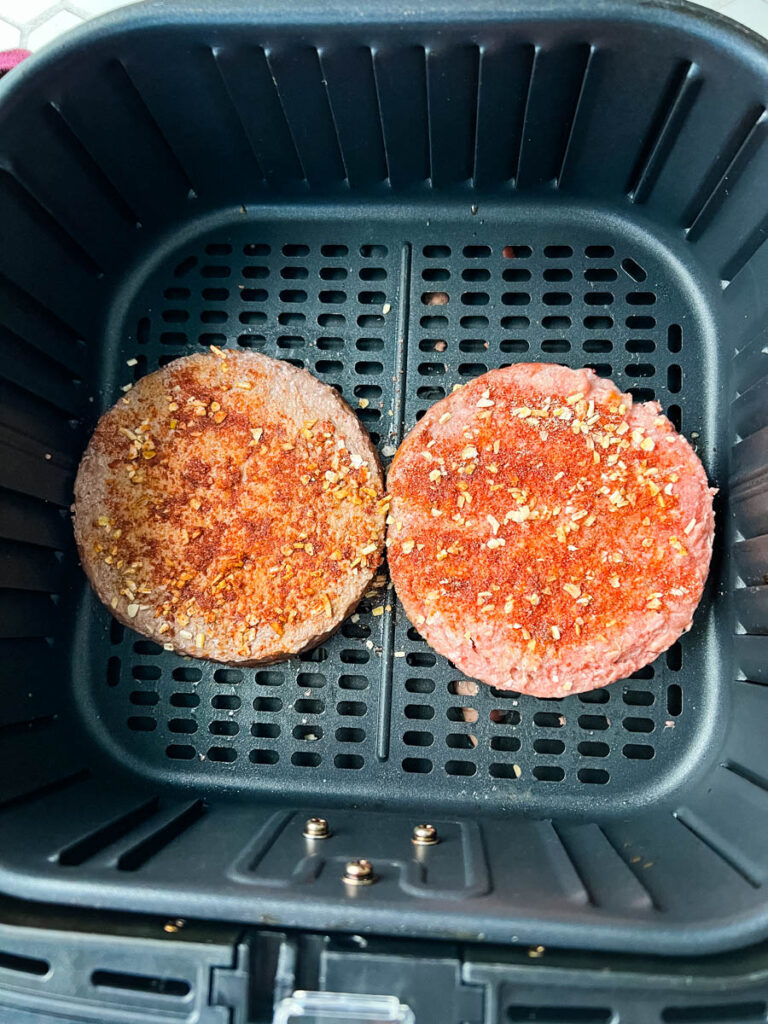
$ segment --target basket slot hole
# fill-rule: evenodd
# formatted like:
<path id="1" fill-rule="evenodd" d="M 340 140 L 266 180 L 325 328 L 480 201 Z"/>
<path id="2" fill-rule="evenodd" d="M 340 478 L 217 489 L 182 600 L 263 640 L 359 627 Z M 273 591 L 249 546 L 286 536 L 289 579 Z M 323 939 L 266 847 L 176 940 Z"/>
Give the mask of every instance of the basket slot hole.
<path id="1" fill-rule="evenodd" d="M 334 756 L 334 766 L 340 769 L 345 769 L 360 770 L 364 765 L 364 758 L 358 754 L 341 753 Z"/>
<path id="2" fill-rule="evenodd" d="M 520 739 L 515 736 L 495 736 L 490 739 L 490 749 L 503 752 L 514 752 L 520 749 L 521 745 Z"/>
<path id="3" fill-rule="evenodd" d="M 564 339 L 547 339 L 542 342 L 542 351 L 549 353 L 564 353 L 570 351 L 571 347 L 570 342 Z"/>
<path id="4" fill-rule="evenodd" d="M 561 330 L 569 328 L 572 324 L 571 318 L 567 316 L 550 315 L 542 318 L 541 323 L 544 328 L 548 330 Z"/>
<path id="5" fill-rule="evenodd" d="M 549 268 L 544 270 L 543 275 L 544 280 L 548 282 L 558 283 L 570 281 L 573 277 L 572 271 L 566 268 Z"/>
<path id="6" fill-rule="evenodd" d="M 451 250 L 449 246 L 445 245 L 427 245 L 423 247 L 422 253 L 427 259 L 441 258 L 448 258 L 451 254 Z"/>
<path id="7" fill-rule="evenodd" d="M 141 640 L 134 643 L 133 649 L 136 654 L 148 656 L 157 656 L 162 654 L 163 649 L 160 645 L 148 640 Z M 150 670 L 157 669 L 157 675 L 136 675 L 135 678 L 159 678 L 160 674 L 160 669 L 155 666 L 136 666 Z"/>
<path id="8" fill-rule="evenodd" d="M 339 687 L 343 689 L 354 690 L 363 690 L 368 688 L 369 683 L 367 677 L 360 675 L 352 675 L 344 674 L 339 677 Z"/>
<path id="9" fill-rule="evenodd" d="M 489 346 L 488 342 L 480 339 L 464 339 L 460 341 L 459 346 L 460 350 L 466 352 L 482 352 L 488 350 Z"/>
<path id="10" fill-rule="evenodd" d="M 502 303 L 507 306 L 524 306 L 530 304 L 530 293 L 519 291 L 511 291 L 502 293 Z M 570 302 L 570 295 L 567 300 Z M 546 295 L 545 300 L 546 303 Z"/>
<path id="11" fill-rule="evenodd" d="M 504 316 L 500 322 L 503 329 L 512 329 L 525 328 L 530 326 L 530 319 L 526 316 L 521 316 L 516 315 L 512 316 Z"/>
<path id="12" fill-rule="evenodd" d="M 588 293 L 584 296 L 584 300 L 587 305 L 598 306 L 607 306 L 612 304 L 614 300 L 614 295 L 610 292 L 605 291 L 603 292 L 592 292 Z"/>
<path id="13" fill-rule="evenodd" d="M 588 768 L 583 768 L 578 770 L 577 775 L 579 781 L 588 784 L 605 784 L 609 782 L 610 776 L 608 772 L 602 769 Z"/>
<path id="14" fill-rule="evenodd" d="M 347 255 L 349 251 L 348 246 L 343 244 L 325 244 L 321 246 L 321 254 L 326 257 L 342 257 Z"/>
<path id="15" fill-rule="evenodd" d="M 473 734 L 463 733 L 451 733 L 446 736 L 446 745 L 452 749 L 474 749 L 477 745 L 477 739 Z"/>
<path id="16" fill-rule="evenodd" d="M 552 712 L 536 712 L 534 715 L 534 724 L 540 727 L 553 728 L 562 728 L 565 724 L 565 719 L 563 715 Z"/>
<path id="17" fill-rule="evenodd" d="M 272 697 L 256 697 L 253 701 L 254 710 L 258 712 L 277 712 L 282 709 L 283 703 L 280 698 Z"/>
<path id="18" fill-rule="evenodd" d="M 520 711 L 512 709 L 492 709 L 489 714 L 489 719 L 493 725 L 518 725 L 521 719 Z"/>
<path id="19" fill-rule="evenodd" d="M 434 736 L 432 732 L 426 731 L 409 730 L 403 734 L 403 742 L 405 745 L 412 746 L 426 747 L 432 745 L 434 741 Z"/>
<path id="20" fill-rule="evenodd" d="M 639 733 L 649 733 L 655 730 L 655 723 L 651 719 L 636 717 L 627 717 L 622 723 L 625 730 L 630 732 Z"/>
<path id="21" fill-rule="evenodd" d="M 298 740 L 313 742 L 322 739 L 323 731 L 319 725 L 298 725 L 293 728 L 292 733 L 293 737 Z"/>
<path id="22" fill-rule="evenodd" d="M 556 766 L 538 765 L 533 768 L 533 776 L 538 780 L 555 782 L 564 780 L 565 772 L 563 768 Z"/>
<path id="23" fill-rule="evenodd" d="M 445 268 L 429 267 L 422 270 L 422 279 L 428 282 L 444 281 L 449 279 L 451 275 L 449 270 Z"/>
<path id="24" fill-rule="evenodd" d="M 561 740 L 551 739 L 536 739 L 533 744 L 534 751 L 541 754 L 547 754 L 558 755 L 563 753 L 565 749 L 565 744 Z"/>
<path id="25" fill-rule="evenodd" d="M 317 347 L 322 351 L 335 351 L 343 349 L 344 345 L 344 340 L 340 337 L 321 337 L 317 339 Z"/>
<path id="26" fill-rule="evenodd" d="M 516 779 L 520 777 L 521 773 L 521 768 L 517 765 L 501 763 L 492 763 L 489 767 L 489 773 L 491 777 L 501 779 Z"/>
<path id="27" fill-rule="evenodd" d="M 168 728 L 170 732 L 184 734 L 194 734 L 198 729 L 198 724 L 194 719 L 180 718 L 175 718 L 168 721 Z"/>
<path id="28" fill-rule="evenodd" d="M 339 715 L 351 717 L 363 717 L 366 713 L 367 709 L 365 704 L 361 702 L 349 701 L 341 701 L 337 703 L 337 711 Z"/>
<path id="29" fill-rule="evenodd" d="M 587 245 L 584 251 L 587 258 L 602 259 L 611 259 L 614 255 L 614 250 L 612 246 L 608 245 Z"/>
<path id="30" fill-rule="evenodd" d="M 505 353 L 520 353 L 528 351 L 529 345 L 527 341 L 523 339 L 504 339 L 500 344 L 500 350 Z"/>
<path id="31" fill-rule="evenodd" d="M 468 259 L 484 259 L 490 257 L 492 253 L 491 248 L 486 245 L 466 245 L 463 249 L 463 256 Z"/>
<path id="32" fill-rule="evenodd" d="M 319 293 L 318 297 L 320 302 L 326 304 L 342 304 L 347 301 L 347 296 L 345 292 L 341 290 L 324 290 Z M 361 301 L 365 301 L 361 296 Z M 371 294 L 377 294 L 379 293 L 369 293 Z M 370 294 L 368 293 L 361 293 L 364 294 Z"/>
<path id="33" fill-rule="evenodd" d="M 156 705 L 159 701 L 159 694 L 154 691 L 133 691 L 129 697 L 130 702 L 136 706 L 144 706 L 151 707 Z"/>
<path id="34" fill-rule="evenodd" d="M 631 760 L 649 760 L 653 758 L 655 754 L 654 748 L 650 745 L 638 744 L 628 744 L 623 747 L 623 756 Z"/>
<path id="35" fill-rule="evenodd" d="M 656 295 L 652 292 L 629 292 L 626 296 L 626 301 L 629 305 L 642 306 L 653 305 L 656 301 Z"/>
<path id="36" fill-rule="evenodd" d="M 325 267 L 320 269 L 319 276 L 323 281 L 343 280 L 348 277 L 348 272 L 346 268 L 340 267 Z M 361 279 L 366 271 L 360 271 Z M 372 269 L 366 272 L 372 275 Z"/>
<path id="37" fill-rule="evenodd" d="M 235 695 L 217 694 L 212 697 L 211 701 L 211 705 L 214 709 L 229 710 L 238 710 L 241 706 L 241 698 Z"/>
<path id="38" fill-rule="evenodd" d="M 655 368 L 652 364 L 642 363 L 637 364 L 631 364 L 626 367 L 626 372 L 629 377 L 636 378 L 647 378 L 655 375 Z"/>
<path id="39" fill-rule="evenodd" d="M 172 744 L 166 747 L 166 756 L 171 759 L 186 760 L 191 760 L 197 755 L 194 747 L 190 745 L 178 744 Z"/>
<path id="40" fill-rule="evenodd" d="M 228 319 L 228 313 L 222 310 L 206 310 L 201 313 L 200 318 L 202 323 L 225 323 Z"/>
<path id="41" fill-rule="evenodd" d="M 184 708 L 194 708 L 200 705 L 200 696 L 196 693 L 189 693 L 179 692 L 171 695 L 170 699 L 170 703 L 173 707 Z"/>
<path id="42" fill-rule="evenodd" d="M 113 687 L 118 685 L 120 681 L 121 663 L 121 659 L 116 656 L 111 656 L 107 662 L 106 678 L 108 686 Z"/>
<path id="43" fill-rule="evenodd" d="M 627 352 L 641 354 L 654 352 L 656 348 L 655 342 L 651 339 L 629 338 L 625 345 Z"/>
<path id="44" fill-rule="evenodd" d="M 579 701 L 586 704 L 606 704 L 610 699 L 610 695 L 608 691 L 604 689 L 599 689 L 579 694 L 578 697 Z"/>
<path id="45" fill-rule="evenodd" d="M 215 720 L 210 723 L 209 730 L 213 735 L 231 736 L 236 735 L 239 731 L 239 724 L 231 720 Z"/>
<path id="46" fill-rule="evenodd" d="M 359 743 L 364 741 L 366 735 L 365 730 L 357 728 L 345 727 L 339 727 L 335 733 L 335 737 L 338 742 L 347 743 Z"/>
<path id="47" fill-rule="evenodd" d="M 321 755 L 313 752 L 297 751 L 291 755 L 291 762 L 294 766 L 303 767 L 316 767 L 320 765 L 321 761 Z"/>
<path id="48" fill-rule="evenodd" d="M 342 635 L 346 638 L 363 639 L 370 636 L 371 630 L 369 626 L 362 622 L 353 623 L 348 621 L 343 624 L 341 631 Z"/>
<path id="49" fill-rule="evenodd" d="M 479 376 L 487 372 L 488 368 L 484 363 L 461 363 L 458 367 L 458 373 L 460 376 L 471 377 Z"/>
<path id="50" fill-rule="evenodd" d="M 612 368 L 610 364 L 606 363 L 593 363 L 591 362 L 584 365 L 589 368 L 593 369 L 596 375 L 603 378 L 609 378 L 612 374 Z"/>
<path id="51" fill-rule="evenodd" d="M 608 719 L 604 716 L 598 715 L 587 715 L 585 714 L 578 717 L 578 723 L 580 728 L 590 731 L 600 731 L 608 729 L 609 725 Z"/>
<path id="52" fill-rule="evenodd" d="M 583 346 L 584 351 L 590 353 L 606 353 L 612 351 L 613 345 L 611 341 L 607 339 L 588 339 L 584 341 Z"/>
<path id="53" fill-rule="evenodd" d="M 532 275 L 530 270 L 526 268 L 510 267 L 502 271 L 502 280 L 509 282 L 516 282 L 529 281 Z M 465 270 L 465 274 L 470 272 Z"/>
<path id="54" fill-rule="evenodd" d="M 369 661 L 370 655 L 366 650 L 346 649 L 341 651 L 340 656 L 342 663 L 347 664 L 365 664 Z"/>
<path id="55" fill-rule="evenodd" d="M 672 684 L 668 687 L 667 694 L 667 709 L 669 714 L 673 717 L 677 717 L 682 713 L 683 701 L 681 687 L 677 684 Z"/>
<path id="56" fill-rule="evenodd" d="M 614 325 L 613 317 L 600 315 L 592 315 L 590 316 L 586 316 L 583 320 L 584 327 L 591 330 L 596 329 L 602 329 L 600 330 L 611 329 Z"/>
<path id="57" fill-rule="evenodd" d="M 360 253 L 363 258 L 375 258 L 382 259 L 386 257 L 388 253 L 388 249 L 386 245 L 382 244 L 365 244 L 360 247 Z"/>
<path id="58" fill-rule="evenodd" d="M 406 773 L 427 774 L 432 771 L 433 765 L 431 760 L 424 758 L 419 758 L 409 757 L 402 760 L 402 768 Z"/>
<path id="59" fill-rule="evenodd" d="M 508 244 L 503 247 L 502 253 L 503 259 L 528 259 L 532 254 L 532 248 L 526 245 L 514 245 Z"/>
<path id="60" fill-rule="evenodd" d="M 321 673 L 299 672 L 296 682 L 299 687 L 312 689 L 322 687 L 326 685 L 327 679 L 325 675 Z"/>
<path id="61" fill-rule="evenodd" d="M 652 706 L 655 700 L 654 694 L 650 691 L 634 690 L 626 690 L 623 694 L 624 703 L 630 706 L 643 706 L 645 707 Z"/>
<path id="62" fill-rule="evenodd" d="M 277 763 L 279 759 L 278 751 L 270 750 L 255 749 L 249 752 L 249 759 L 253 764 L 273 765 Z"/>
<path id="63" fill-rule="evenodd" d="M 265 279 L 269 277 L 270 273 L 269 267 L 254 265 L 243 266 L 242 273 L 243 277 L 247 279 Z M 281 272 L 281 276 L 285 279 L 290 279 L 305 278 L 307 274 L 306 268 L 300 268 L 286 267 Z"/>
<path id="64" fill-rule="evenodd" d="M 251 733 L 254 737 L 261 738 L 276 738 L 280 735 L 281 727 L 276 723 L 259 722 L 251 724 Z"/>
<path id="65" fill-rule="evenodd" d="M 294 709 L 297 713 L 304 714 L 320 714 L 324 712 L 325 708 L 325 702 L 318 699 L 310 699 L 302 698 L 294 701 Z"/>
<path id="66" fill-rule="evenodd" d="M 578 744 L 578 751 L 582 756 L 593 757 L 607 757 L 610 752 L 610 748 L 607 743 L 592 741 L 583 741 Z"/>
<path id="67" fill-rule="evenodd" d="M 646 271 L 630 256 L 621 261 L 621 266 L 624 271 L 631 279 L 637 283 L 641 283 L 645 281 L 647 277 Z"/>
<path id="68" fill-rule="evenodd" d="M 434 717 L 435 711 L 431 705 L 423 704 L 407 704 L 404 709 L 404 715 L 407 719 L 414 720 L 430 720 Z"/>
<path id="69" fill-rule="evenodd" d="M 668 367 L 667 374 L 667 384 L 669 392 L 676 394 L 682 390 L 682 367 L 678 364 L 673 364 Z"/>
<path id="70" fill-rule="evenodd" d="M 666 652 L 666 663 L 668 668 L 673 671 L 678 671 L 682 668 L 683 658 L 682 644 L 677 640 Z"/>
<path id="71" fill-rule="evenodd" d="M 384 350 L 384 343 L 383 339 L 374 337 L 362 337 L 357 340 L 356 347 L 361 351 L 369 351 L 371 352 Z"/>
<path id="72" fill-rule="evenodd" d="M 473 762 L 461 760 L 448 760 L 445 765 L 445 773 L 451 776 L 458 776 L 467 777 L 475 775 L 477 771 L 477 767 Z"/>
<path id="73" fill-rule="evenodd" d="M 261 670 L 256 672 L 255 680 L 258 685 L 265 686 L 277 686 L 282 685 L 284 681 L 284 677 L 283 673 L 273 670 Z M 217 679 L 218 682 L 239 682 L 242 680 Z M 218 670 L 215 674 L 215 679 L 219 672 L 227 672 L 233 670 Z"/>
<path id="74" fill-rule="evenodd" d="M 611 268 L 602 268 L 592 267 L 585 270 L 584 275 L 585 279 L 590 282 L 612 282 L 617 280 L 618 274 L 616 270 Z"/>

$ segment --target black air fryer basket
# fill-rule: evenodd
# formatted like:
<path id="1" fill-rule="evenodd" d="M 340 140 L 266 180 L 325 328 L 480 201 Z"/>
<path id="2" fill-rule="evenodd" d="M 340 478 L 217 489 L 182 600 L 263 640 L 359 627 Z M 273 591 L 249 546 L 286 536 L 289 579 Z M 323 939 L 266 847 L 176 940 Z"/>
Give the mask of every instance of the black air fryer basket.
<path id="1" fill-rule="evenodd" d="M 201 6 L 152 2 L 95 22 L 34 57 L 0 84 L 0 676 L 0 891 L 26 900 L 365 934 L 689 955 L 735 948 L 768 936 L 768 254 L 768 51 L 758 38 L 697 8 L 661 3 L 588 2 L 435 4 L 232 3 Z M 256 671 L 181 658 L 119 625 L 91 593 L 74 552 L 69 511 L 75 467 L 97 418 L 132 381 L 180 356 L 212 345 L 261 351 L 306 368 L 347 397 L 378 444 L 385 463 L 428 405 L 480 372 L 522 360 L 591 366 L 640 400 L 656 398 L 692 442 L 717 488 L 717 538 L 710 580 L 692 630 L 652 665 L 605 689 L 552 701 L 457 685 L 462 676 L 411 628 L 391 589 L 369 597 L 335 637 L 306 655 Z M 370 859 L 378 881 L 353 891 L 340 881 L 346 861 Z M 438 827 L 440 845 L 415 850 L 411 827 L 426 819 Z M 328 818 L 333 838 L 308 844 L 302 825 L 311 814 Z"/>

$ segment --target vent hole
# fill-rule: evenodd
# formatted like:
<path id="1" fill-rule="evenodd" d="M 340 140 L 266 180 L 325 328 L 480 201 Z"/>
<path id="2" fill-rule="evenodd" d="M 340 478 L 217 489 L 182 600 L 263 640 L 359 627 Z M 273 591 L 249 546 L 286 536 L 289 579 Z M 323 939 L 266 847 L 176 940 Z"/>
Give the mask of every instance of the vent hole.
<path id="1" fill-rule="evenodd" d="M 607 339 L 588 339 L 584 341 L 583 346 L 584 351 L 590 353 L 604 353 L 612 351 L 613 345 L 611 341 Z"/>
<path id="2" fill-rule="evenodd" d="M 323 731 L 321 727 L 317 725 L 298 725 L 293 728 L 292 734 L 295 739 L 305 741 L 314 742 L 322 739 Z"/>
<path id="3" fill-rule="evenodd" d="M 431 720 L 434 716 L 435 712 L 433 707 L 429 705 L 417 704 L 410 704 L 405 706 L 404 711 L 404 716 L 409 719 L 414 720 Z"/>
<path id="4" fill-rule="evenodd" d="M 490 749 L 505 752 L 513 752 L 519 750 L 521 746 L 521 742 L 519 738 L 512 736 L 495 736 L 490 739 Z"/>
<path id="5" fill-rule="evenodd" d="M 359 743 L 364 741 L 366 735 L 364 729 L 342 727 L 337 729 L 335 733 L 335 737 L 338 742 L 351 743 Z"/>
<path id="6" fill-rule="evenodd" d="M 449 246 L 445 245 L 427 245 L 422 250 L 425 257 L 430 259 L 439 258 L 448 258 L 451 254 L 451 250 Z"/>
<path id="7" fill-rule="evenodd" d="M 170 698 L 171 706 L 182 708 L 194 708 L 200 705 L 200 696 L 196 693 L 173 693 Z"/>
<path id="8" fill-rule="evenodd" d="M 630 706 L 652 706 L 655 700 L 654 694 L 649 691 L 630 690 L 626 690 L 623 694 L 624 703 Z"/>
<path id="9" fill-rule="evenodd" d="M 405 683 L 405 688 L 408 692 L 425 694 L 433 692 L 435 688 L 435 684 L 433 680 L 425 678 L 408 678 Z"/>
<path id="10" fill-rule="evenodd" d="M 154 976 L 150 976 L 103 970 L 94 970 L 91 975 L 91 983 L 98 988 L 107 988 L 150 993 L 156 995 L 179 997 L 186 996 L 191 990 L 190 984 L 185 980 Z"/>
<path id="11" fill-rule="evenodd" d="M 528 351 L 529 345 L 527 341 L 523 339 L 504 339 L 500 344 L 500 350 L 505 353 L 520 353 Z"/>
<path id="12" fill-rule="evenodd" d="M 536 752 L 542 754 L 547 754 L 558 755 L 564 752 L 565 748 L 565 744 L 561 740 L 547 739 L 538 739 L 533 742 L 533 747 Z"/>
<path id="13" fill-rule="evenodd" d="M 279 736 L 281 731 L 280 725 L 273 723 L 253 723 L 251 727 L 251 733 L 254 737 L 261 738 L 275 738 Z"/>
<path id="14" fill-rule="evenodd" d="M 682 688 L 677 684 L 672 684 L 668 687 L 667 694 L 667 708 L 668 712 L 671 716 L 676 717 L 680 715 L 682 711 Z"/>
<path id="15" fill-rule="evenodd" d="M 278 751 L 255 749 L 249 752 L 249 759 L 253 764 L 273 765 L 277 763 L 279 759 Z"/>
<path id="16" fill-rule="evenodd" d="M 666 659 L 667 667 L 673 671 L 678 671 L 682 668 L 683 656 L 682 647 L 681 642 L 677 641 L 666 651 Z"/>
<path id="17" fill-rule="evenodd" d="M 321 762 L 321 756 L 315 752 L 297 751 L 292 754 L 291 758 L 291 762 L 294 766 L 305 767 L 317 767 Z"/>
<path id="18" fill-rule="evenodd" d="M 334 758 L 334 766 L 340 769 L 361 769 L 364 765 L 364 758 L 356 754 L 337 754 Z"/>
<path id="19" fill-rule="evenodd" d="M 431 760 L 424 758 L 416 758 L 411 757 L 403 759 L 402 764 L 403 770 L 408 773 L 427 774 L 432 771 L 433 765 Z"/>
<path id="20" fill-rule="evenodd" d="M 410 746 L 415 746 L 424 747 L 432 745 L 434 741 L 434 734 L 428 731 L 406 731 L 403 735 L 403 744 Z"/>
<path id="21" fill-rule="evenodd" d="M 680 392 L 682 388 L 682 369 L 680 365 L 676 364 L 673 364 L 668 367 L 667 374 L 667 384 L 669 392 L 676 394 Z"/>
<path id="22" fill-rule="evenodd" d="M 565 770 L 556 766 L 534 766 L 532 774 L 537 780 L 544 781 L 562 781 L 565 776 Z"/>
<path id="23" fill-rule="evenodd" d="M 524 245 L 505 245 L 502 251 L 503 258 L 508 259 L 525 259 L 530 257 L 532 253 L 531 247 Z"/>
<path id="24" fill-rule="evenodd" d="M 477 739 L 473 734 L 457 733 L 451 733 L 446 736 L 446 745 L 452 749 L 471 749 L 477 746 Z"/>
<path id="25" fill-rule="evenodd" d="M 666 1007 L 661 1014 L 661 1020 L 667 1024 L 732 1024 L 745 1024 L 749 1021 L 764 1022 L 768 1004 L 755 1001 L 738 1003 L 693 1005 L 676 1007 Z"/>
<path id="26" fill-rule="evenodd" d="M 365 690 L 368 686 L 368 680 L 365 676 L 357 675 L 343 675 L 339 677 L 339 687 L 343 689 L 356 690 Z"/>
<path id="27" fill-rule="evenodd" d="M 572 324 L 571 317 L 551 315 L 543 317 L 541 323 L 543 328 L 550 330 L 560 330 L 569 328 Z"/>
<path id="28" fill-rule="evenodd" d="M 628 744 L 623 747 L 623 756 L 632 760 L 651 760 L 654 756 L 655 752 L 652 746 L 640 744 Z"/>
<path id="29" fill-rule="evenodd" d="M 531 271 L 525 268 L 508 268 L 502 271 L 502 280 L 509 282 L 516 282 L 527 281 L 531 279 Z M 465 274 L 470 272 L 465 271 Z"/>
<path id="30" fill-rule="evenodd" d="M 492 763 L 489 767 L 489 773 L 491 777 L 502 779 L 515 779 L 519 778 L 521 771 L 518 765 L 507 764 L 503 763 Z M 531 1019 L 526 1017 L 526 1020 Z"/>
<path id="31" fill-rule="evenodd" d="M 589 268 L 584 273 L 585 279 L 590 282 L 611 282 L 616 280 L 618 276 L 617 271 L 611 268 Z"/>
<path id="32" fill-rule="evenodd" d="M 453 776 L 472 776 L 476 773 L 477 769 L 476 765 L 472 762 L 457 760 L 448 760 L 445 765 L 446 774 Z"/>
<path id="33" fill-rule="evenodd" d="M 656 348 L 656 344 L 653 340 L 649 339 L 630 338 L 626 343 L 625 347 L 628 352 L 641 354 L 654 352 Z"/>
<path id="34" fill-rule="evenodd" d="M 229 747 L 214 746 L 208 749 L 207 756 L 210 761 L 217 762 L 231 763 L 235 761 L 237 757 L 237 753 L 233 748 Z"/>
<path id="35" fill-rule="evenodd" d="M 192 760 L 196 755 L 195 748 L 189 745 L 176 744 L 172 744 L 166 747 L 166 754 L 170 759 L 187 760 Z"/>
<path id="36" fill-rule="evenodd" d="M 603 259 L 608 259 L 614 256 L 614 250 L 612 246 L 608 245 L 590 245 L 585 248 L 585 254 L 588 258 Z"/>
<path id="37" fill-rule="evenodd" d="M 588 741 L 583 741 L 578 744 L 578 751 L 582 756 L 591 757 L 605 757 L 609 755 L 610 751 L 608 744 L 602 742 Z"/>
<path id="38" fill-rule="evenodd" d="M 630 278 L 637 283 L 641 283 L 645 281 L 647 277 L 647 273 L 636 261 L 629 257 L 621 261 L 621 267 Z"/>
<path id="39" fill-rule="evenodd" d="M 580 782 L 590 784 L 604 784 L 608 783 L 610 776 L 608 772 L 602 769 L 588 768 L 578 769 L 577 776 Z"/>
<path id="40" fill-rule="evenodd" d="M 422 279 L 429 282 L 442 281 L 450 279 L 450 272 L 444 268 L 428 267 L 422 271 Z"/>
<path id="41" fill-rule="evenodd" d="M 653 731 L 655 727 L 655 723 L 651 719 L 634 717 L 624 718 L 623 725 L 624 729 L 630 732 L 641 733 L 649 733 Z"/>
<path id="42" fill-rule="evenodd" d="M 337 703 L 337 711 L 339 715 L 353 717 L 363 717 L 366 713 L 366 706 L 363 702 L 347 701 L 342 701 Z"/>

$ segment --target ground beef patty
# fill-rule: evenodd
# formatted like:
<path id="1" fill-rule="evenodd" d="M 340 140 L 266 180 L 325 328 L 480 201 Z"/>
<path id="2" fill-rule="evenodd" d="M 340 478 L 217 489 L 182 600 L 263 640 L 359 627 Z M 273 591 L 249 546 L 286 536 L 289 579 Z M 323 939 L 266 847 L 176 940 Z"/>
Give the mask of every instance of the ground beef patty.
<path id="1" fill-rule="evenodd" d="M 255 353 L 215 351 L 183 358 L 144 378 L 101 419 L 81 463 L 75 485 L 74 528 L 83 566 L 99 596 L 122 622 L 180 652 L 224 662 L 258 664 L 280 659 L 315 645 L 335 629 L 363 595 L 381 561 L 385 517 L 381 468 L 367 432 L 337 393 L 302 370 Z"/>
<path id="2" fill-rule="evenodd" d="M 549 698 L 594 689 L 626 676 L 651 661 L 689 628 L 709 568 L 714 526 L 711 491 L 699 459 L 654 402 L 634 405 L 631 397 L 589 371 L 544 364 L 521 364 L 484 374 L 432 407 L 403 442 L 392 464 L 388 480 L 391 497 L 388 554 L 392 578 L 408 616 L 432 646 L 455 663 L 462 672 L 497 687 Z"/>

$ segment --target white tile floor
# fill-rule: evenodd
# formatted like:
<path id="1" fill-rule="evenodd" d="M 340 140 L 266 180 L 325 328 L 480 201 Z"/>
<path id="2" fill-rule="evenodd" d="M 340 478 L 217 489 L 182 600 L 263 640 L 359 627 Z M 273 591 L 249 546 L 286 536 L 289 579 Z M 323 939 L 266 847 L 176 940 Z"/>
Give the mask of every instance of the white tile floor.
<path id="1" fill-rule="evenodd" d="M 49 0 L 0 0 L 0 50 L 22 47 L 34 50 L 40 48 L 60 34 L 91 17 L 125 5 L 131 0 Z M 701 0 L 702 5 L 717 10 L 763 35 L 768 37 L 768 0 Z"/>

